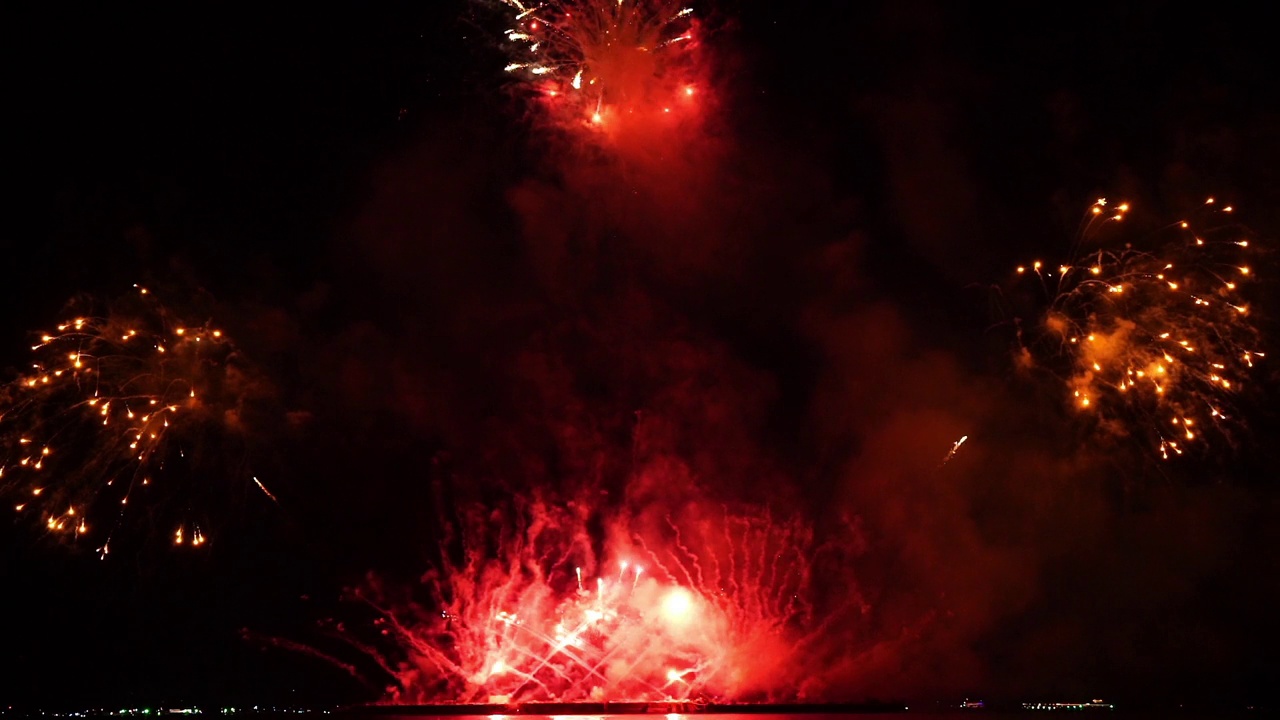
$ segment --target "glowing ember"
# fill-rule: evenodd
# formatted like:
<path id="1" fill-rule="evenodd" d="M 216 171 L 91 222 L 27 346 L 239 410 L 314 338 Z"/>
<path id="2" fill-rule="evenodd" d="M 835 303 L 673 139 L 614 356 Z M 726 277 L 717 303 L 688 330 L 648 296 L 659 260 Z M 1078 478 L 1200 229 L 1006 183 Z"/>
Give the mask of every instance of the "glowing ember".
<path id="1" fill-rule="evenodd" d="M 1048 302 L 1035 322 L 1019 326 L 1020 364 L 1025 369 L 1048 371 L 1061 380 L 1074 407 L 1096 418 L 1098 428 L 1115 435 L 1149 436 L 1163 459 L 1183 454 L 1185 447 L 1204 441 L 1208 433 L 1230 440 L 1232 426 L 1240 424 L 1231 402 L 1245 384 L 1248 373 L 1265 356 L 1258 348 L 1259 336 L 1240 286 L 1252 278 L 1248 256 L 1253 245 L 1243 230 L 1234 224 L 1200 227 L 1185 220 L 1170 226 L 1174 239 L 1156 250 L 1143 250 L 1126 243 L 1121 250 L 1094 250 L 1050 269 L 1041 261 L 1017 268 L 1018 275 L 1033 281 Z M 1089 241 L 1102 226 L 1124 221 L 1129 205 L 1111 206 L 1102 198 L 1089 208 L 1079 242 Z M 1229 207 L 1212 212 L 1213 218 L 1232 211 Z"/>

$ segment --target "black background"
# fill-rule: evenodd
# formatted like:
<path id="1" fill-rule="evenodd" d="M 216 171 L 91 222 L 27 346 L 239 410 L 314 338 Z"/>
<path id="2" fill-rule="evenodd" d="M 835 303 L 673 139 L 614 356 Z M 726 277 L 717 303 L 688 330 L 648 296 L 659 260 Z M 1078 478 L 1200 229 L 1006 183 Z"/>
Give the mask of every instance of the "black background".
<path id="1" fill-rule="evenodd" d="M 326 387 L 298 366 L 325 352 L 317 343 L 371 317 L 383 329 L 415 311 L 393 301 L 413 294 L 414 272 L 354 263 L 370 210 L 390 187 L 412 199 L 419 178 L 458 173 L 465 212 L 493 212 L 490 232 L 513 228 L 502 190 L 539 173 L 540 146 L 518 102 L 504 92 L 494 25 L 463 2 L 442 1 L 283 9 L 212 4 L 41 6 L 12 13 L 6 133 L 9 209 L 0 297 L 0 348 L 7 367 L 21 364 L 28 337 L 78 291 L 114 296 L 138 281 L 196 285 L 241 311 L 225 322 L 274 376 L 305 378 L 282 384 L 285 401 L 324 413 Z M 708 10 L 711 53 L 724 62 L 722 122 L 742 155 L 817 179 L 829 203 L 778 199 L 788 234 L 865 237 L 863 270 L 914 326 L 977 373 L 992 367 L 983 285 L 1025 259 L 1060 250 L 1093 197 L 1126 197 L 1164 217 L 1210 193 L 1230 200 L 1265 241 L 1280 230 L 1280 98 L 1273 79 L 1274 35 L 1265 10 L 1153 2 L 1030 4 L 726 2 Z M 372 398 L 362 415 L 279 441 L 270 460 L 282 509 L 251 489 L 237 491 L 209 553 L 196 557 L 153 546 L 105 561 L 46 540 L 21 523 L 0 523 L 5 617 L 0 704 L 71 706 L 174 702 L 323 704 L 374 699 L 379 692 L 308 656 L 265 648 L 253 636 L 310 639 L 315 621 L 347 612 L 336 601 L 341 589 L 374 568 L 411 577 L 423 559 L 412 538 L 430 492 L 394 478 L 423 473 L 446 440 L 420 436 Z M 1157 657 L 1129 676 L 1122 663 L 1072 656 L 1079 683 L 1057 683 L 1054 669 L 1012 686 L 992 675 L 976 693 L 1055 692 L 1089 687 L 1158 702 L 1179 687 L 1187 697 L 1245 702 L 1280 682 L 1275 658 L 1276 496 L 1268 446 L 1276 427 L 1264 400 L 1253 428 L 1258 441 L 1217 484 L 1206 535 L 1232 534 L 1182 605 L 1141 622 L 1145 634 L 1187 632 L 1184 643 L 1153 644 L 1204 658 Z M 734 278 L 706 291 L 712 311 L 686 310 L 691 322 L 779 380 L 781 417 L 806 389 L 814 359 L 774 347 L 770 339 L 780 324 L 734 290 Z M 973 641 L 973 652 L 998 668 L 1037 614 L 1098 619 L 1127 562 L 1164 563 L 1137 544 L 1082 558 L 1069 585 Z M 469 286 L 476 268 L 520 276 L 520 266 L 499 242 L 465 250 L 461 276 L 424 275 L 421 281 Z M 286 332 L 255 340 L 252 330 L 281 308 L 301 316 Z M 799 296 L 805 277 L 778 278 L 769 298 Z M 389 218 L 411 234 L 425 226 L 419 215 Z M 1264 280 L 1258 303 L 1273 306 L 1274 285 Z M 1160 532 L 1179 533 L 1177 517 L 1157 522 Z M 688 288 L 662 295 L 678 307 Z M 377 453 L 359 443 L 378 437 Z"/>

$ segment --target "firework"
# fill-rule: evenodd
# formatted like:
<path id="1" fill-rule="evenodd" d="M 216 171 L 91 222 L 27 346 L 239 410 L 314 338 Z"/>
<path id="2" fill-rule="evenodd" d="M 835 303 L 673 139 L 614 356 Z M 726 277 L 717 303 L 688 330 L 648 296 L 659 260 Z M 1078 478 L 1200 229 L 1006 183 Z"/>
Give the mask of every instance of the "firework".
<path id="1" fill-rule="evenodd" d="M 103 313 L 74 315 L 37 338 L 30 370 L 0 389 L 0 487 L 14 500 L 12 508 L 22 516 L 36 518 L 47 531 L 96 544 L 104 558 L 109 551 L 112 535 L 133 512 L 168 525 L 171 541 L 180 547 L 201 548 L 209 539 L 200 522 L 201 502 L 221 490 L 217 485 L 245 453 L 241 406 L 254 384 L 252 370 L 221 330 L 205 322 L 182 322 L 141 286 L 136 290 Z M 93 310 L 81 300 L 70 309 Z"/>
<path id="2" fill-rule="evenodd" d="M 954 458 L 961 448 L 969 439 L 968 435 L 964 435 L 952 444 L 951 448 L 948 451 L 939 465 L 939 467 L 945 466 L 948 463 Z"/>
<path id="3" fill-rule="evenodd" d="M 1234 210 L 1209 200 L 1204 204 L 1208 219 L 1202 222 L 1183 221 L 1173 224 L 1140 247 L 1132 243 L 1080 253 L 1066 263 L 1053 265 L 1040 261 L 1016 269 L 1021 280 L 1034 282 L 1035 291 L 1046 301 L 1034 322 L 1019 326 L 1019 362 L 1022 367 L 1048 371 L 1064 383 L 1067 397 L 1080 412 L 1089 414 L 1104 433 L 1149 440 L 1163 459 L 1181 455 L 1189 447 L 1212 438 L 1229 442 L 1242 423 L 1234 402 L 1247 383 L 1250 371 L 1263 359 L 1259 334 L 1242 288 L 1255 274 L 1249 258 L 1256 248 L 1245 230 L 1227 221 Z M 1113 206 L 1100 198 L 1087 212 L 1077 245 L 1096 241 L 1105 227 L 1123 223 L 1130 208 L 1126 203 Z"/>
<path id="4" fill-rule="evenodd" d="M 510 25 L 505 34 L 511 60 L 505 69 L 536 95 L 547 114 L 558 123 L 612 132 L 625 125 L 650 128 L 681 120 L 696 111 L 702 90 L 695 53 L 698 46 L 697 21 L 691 8 L 670 0 L 564 0 L 540 3 L 521 0 L 501 0 L 509 11 Z"/>
<path id="5" fill-rule="evenodd" d="M 757 699 L 796 690 L 805 649 L 833 614 L 817 610 L 813 585 L 815 564 L 834 546 L 817 548 L 811 531 L 799 523 L 720 510 L 695 519 L 664 518 L 661 537 L 643 537 L 633 519 L 618 519 L 602 551 L 590 540 L 586 517 L 572 506 L 531 505 L 517 512 L 475 513 L 459 538 L 461 559 L 428 576 L 430 601 L 418 606 L 390 602 L 384 592 L 365 589 L 360 596 L 376 608 L 383 634 L 395 640 L 406 660 L 398 674 L 405 701 L 482 703 Z"/>

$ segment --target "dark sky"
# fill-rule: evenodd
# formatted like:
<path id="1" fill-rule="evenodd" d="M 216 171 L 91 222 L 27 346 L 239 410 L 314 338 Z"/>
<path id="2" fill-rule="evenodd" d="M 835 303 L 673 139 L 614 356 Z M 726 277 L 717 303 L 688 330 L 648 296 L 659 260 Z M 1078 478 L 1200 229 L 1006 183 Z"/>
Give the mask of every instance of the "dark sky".
<path id="1" fill-rule="evenodd" d="M 496 27 L 464 1 L 285 10 L 214 5 L 28 9 L 10 27 L 18 42 L 8 91 L 9 223 L 0 296 L 0 367 L 21 367 L 29 341 L 78 292 L 114 298 L 137 281 L 206 301 L 270 385 L 253 458 L 281 505 L 238 483 L 209 512 L 214 543 L 200 556 L 145 542 L 104 562 L 19 523 L 0 523 L 0 577 L 8 613 L 0 704 L 347 702 L 377 699 L 378 691 L 313 658 L 263 641 L 278 637 L 338 654 L 380 684 L 375 666 L 316 630 L 328 618 L 359 623 L 360 612 L 337 599 L 368 572 L 411 583 L 432 557 L 433 486 L 445 476 L 482 500 L 502 488 L 579 490 L 583 448 L 603 458 L 596 485 L 626 499 L 637 437 L 658 417 L 661 452 L 684 460 L 715 497 L 772 502 L 777 487 L 818 524 L 835 507 L 865 522 L 868 549 L 852 567 L 875 616 L 848 634 L 853 651 L 832 677 L 854 697 L 1079 697 L 1252 701 L 1280 682 L 1276 658 L 1280 508 L 1274 476 L 1275 386 L 1261 370 L 1258 393 L 1243 403 L 1253 433 L 1236 448 L 1160 468 L 1130 447 L 1092 445 L 1051 392 L 1016 384 L 989 290 L 1017 264 L 1066 252 L 1082 212 L 1098 196 L 1133 200 L 1140 223 L 1166 223 L 1213 194 L 1233 204 L 1265 248 L 1280 234 L 1280 97 L 1269 69 L 1278 59 L 1265 10 L 1152 2 L 1077 4 L 726 2 L 703 8 L 717 106 L 687 155 L 636 168 L 564 150 L 504 86 Z M 1275 289 L 1262 264 L 1254 298 L 1265 339 L 1274 338 Z M 930 468 L 959 434 L 973 437 L 943 478 Z"/>

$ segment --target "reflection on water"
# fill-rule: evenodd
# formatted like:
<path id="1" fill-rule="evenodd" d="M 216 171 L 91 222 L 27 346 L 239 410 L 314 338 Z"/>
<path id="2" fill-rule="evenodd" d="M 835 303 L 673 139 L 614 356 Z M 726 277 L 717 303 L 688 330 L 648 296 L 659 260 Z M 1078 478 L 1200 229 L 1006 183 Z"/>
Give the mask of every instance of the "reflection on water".
<path id="1" fill-rule="evenodd" d="M 1028 720 L 1038 717 L 1105 717 L 1111 720 L 1225 720 L 1279 717 L 1272 708 L 1238 706 L 1215 709 L 1127 710 L 1123 708 L 1103 708 L 1051 709 L 1046 705 L 1036 708 L 1021 704 L 995 708 L 971 703 L 966 707 L 935 702 L 911 707 L 893 704 L 842 706 L 840 711 L 807 709 L 797 705 L 795 711 L 777 712 L 777 706 L 733 712 L 719 712 L 718 708 L 699 712 L 665 712 L 661 706 L 638 710 L 630 707 L 624 712 L 610 706 L 610 712 L 573 712 L 566 706 L 542 707 L 515 712 L 508 707 L 474 706 L 373 706 L 334 709 L 259 707 L 201 709 L 145 708 L 108 712 L 98 710 L 71 712 L 25 712 L 0 706 L 0 720 L 13 717 L 75 718 L 79 720 L 118 720 L 122 717 L 178 717 L 189 714 L 230 719 L 238 717 L 250 720 L 282 720 L 300 717 L 333 720 L 896 720 L 903 717 L 918 720 L 962 720 L 966 718 L 1016 718 Z"/>
<path id="2" fill-rule="evenodd" d="M 385 708 L 365 716 L 355 712 L 349 716 L 363 720 L 421 720 L 435 718 L 443 720 L 641 720 L 648 718 L 655 720 L 757 720 L 896 720 L 907 717 L 917 720 L 959 720 L 965 718 L 1002 718 L 1012 716 L 1029 719 L 1039 717 L 1060 717 L 1065 714 L 1071 717 L 1105 717 L 1111 720 L 1219 720 L 1226 718 L 1251 718 L 1263 716 L 1261 712 L 1127 712 L 1122 709 L 1092 709 L 1065 711 L 946 709 L 934 707 L 904 707 L 896 711 L 880 711 L 828 713 L 774 713 L 724 714 L 716 713 L 624 715 L 610 714 L 582 715 L 457 715 L 433 714 L 428 710 L 418 713 L 400 713 Z"/>
<path id="3" fill-rule="evenodd" d="M 420 720 L 429 719 L 452 720 L 635 720 L 639 719 L 668 720 L 897 720 L 907 717 L 914 720 L 959 720 L 965 717 L 1022 717 L 1029 720 L 1035 717 L 1062 716 L 1081 717 L 1104 716 L 1114 720 L 1220 720 L 1232 717 L 1261 717 L 1263 712 L 1233 711 L 1212 712 L 1180 711 L 1125 712 L 1123 708 L 1108 710 L 1038 711 L 1034 710 L 964 710 L 960 708 L 944 708 L 938 711 L 938 706 L 931 703 L 932 707 L 902 707 L 895 711 L 856 711 L 819 714 L 812 712 L 797 712 L 791 715 L 780 712 L 751 712 L 747 714 L 719 714 L 712 712 L 684 715 L 679 714 L 617 715 L 461 715 L 433 714 L 426 708 L 420 712 L 398 712 L 385 707 L 365 716 L 354 712 L 351 716 L 363 720 Z"/>

